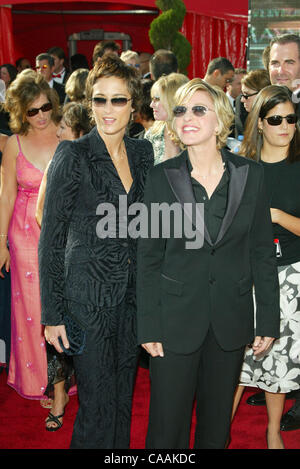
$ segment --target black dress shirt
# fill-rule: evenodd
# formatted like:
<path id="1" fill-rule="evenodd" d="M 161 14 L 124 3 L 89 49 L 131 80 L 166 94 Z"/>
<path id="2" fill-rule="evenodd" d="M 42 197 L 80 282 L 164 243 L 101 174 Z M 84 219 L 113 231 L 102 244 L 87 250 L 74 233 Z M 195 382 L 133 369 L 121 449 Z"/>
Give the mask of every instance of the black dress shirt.
<path id="1" fill-rule="evenodd" d="M 210 198 L 209 198 L 205 189 L 198 181 L 191 176 L 192 186 L 196 202 L 199 203 L 204 203 L 204 217 L 206 226 L 213 242 L 216 240 L 221 226 L 222 221 L 226 211 L 227 203 L 229 179 L 229 173 L 225 164 L 225 169 L 219 183 Z M 193 168 L 189 159 L 187 159 L 188 169 L 191 174 Z"/>

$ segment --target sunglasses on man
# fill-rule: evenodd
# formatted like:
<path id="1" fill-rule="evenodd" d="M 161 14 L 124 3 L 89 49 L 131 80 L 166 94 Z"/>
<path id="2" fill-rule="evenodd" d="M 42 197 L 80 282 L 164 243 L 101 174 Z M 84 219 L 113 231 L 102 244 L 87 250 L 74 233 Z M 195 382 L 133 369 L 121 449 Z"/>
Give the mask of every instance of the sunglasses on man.
<path id="1" fill-rule="evenodd" d="M 40 66 L 36 66 L 35 69 L 36 71 L 41 70 L 45 70 L 49 68 L 49 65 L 45 64 L 44 64 Z"/>

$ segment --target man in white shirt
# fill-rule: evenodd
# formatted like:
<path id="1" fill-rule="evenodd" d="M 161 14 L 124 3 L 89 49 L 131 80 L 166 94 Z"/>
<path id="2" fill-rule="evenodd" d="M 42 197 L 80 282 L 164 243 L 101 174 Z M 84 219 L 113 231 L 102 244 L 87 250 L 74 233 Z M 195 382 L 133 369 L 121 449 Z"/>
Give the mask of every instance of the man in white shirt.
<path id="1" fill-rule="evenodd" d="M 54 81 L 53 77 L 54 67 L 55 67 L 53 58 L 50 54 L 44 53 L 40 53 L 36 58 L 36 71 L 42 74 L 49 85 L 52 88 L 58 93 L 60 104 L 63 104 L 65 99 L 65 90 L 63 85 Z"/>

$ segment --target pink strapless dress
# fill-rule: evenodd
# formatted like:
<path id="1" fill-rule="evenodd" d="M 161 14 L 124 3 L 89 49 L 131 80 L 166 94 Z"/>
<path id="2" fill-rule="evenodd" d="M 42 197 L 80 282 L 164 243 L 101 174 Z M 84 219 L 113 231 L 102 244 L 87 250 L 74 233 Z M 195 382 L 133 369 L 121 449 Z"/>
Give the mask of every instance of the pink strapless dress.
<path id="1" fill-rule="evenodd" d="M 9 367 L 8 384 L 14 388 L 21 396 L 31 399 L 42 399 L 46 389 L 48 380 L 46 347 L 41 322 L 41 310 L 38 265 L 38 245 L 40 233 L 39 227 L 35 219 L 35 215 L 38 193 L 42 178 L 44 173 L 31 164 L 22 153 L 18 136 L 19 149 L 16 164 L 18 191 L 8 233 L 9 246 L 11 258 L 11 353 Z"/>

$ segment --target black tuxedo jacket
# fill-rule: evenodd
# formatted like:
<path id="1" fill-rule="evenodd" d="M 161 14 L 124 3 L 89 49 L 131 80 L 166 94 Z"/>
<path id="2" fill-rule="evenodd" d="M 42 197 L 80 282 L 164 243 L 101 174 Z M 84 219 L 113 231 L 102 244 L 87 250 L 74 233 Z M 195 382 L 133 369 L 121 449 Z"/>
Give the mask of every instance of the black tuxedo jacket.
<path id="1" fill-rule="evenodd" d="M 42 324 L 49 325 L 64 324 L 65 313 L 74 317 L 81 326 L 90 327 L 101 310 L 114 307 L 121 303 L 128 287 L 129 268 L 134 274 L 136 263 L 136 248 L 137 240 L 118 236 L 119 204 L 119 196 L 127 195 L 104 143 L 95 127 L 89 134 L 75 141 L 63 141 L 58 147 L 49 168 L 47 176 L 47 185 L 39 247 L 39 264 L 42 310 Z M 146 174 L 153 163 L 153 149 L 149 142 L 125 137 L 124 137 L 133 183 L 127 197 L 127 204 L 142 201 Z M 97 209 L 101 203 L 110 203 L 116 209 L 117 231 L 116 237 L 98 238 L 97 225 L 102 216 L 97 213 Z M 109 335 L 109 318 L 107 318 L 107 331 Z"/>
<path id="2" fill-rule="evenodd" d="M 65 87 L 64 85 L 59 83 L 54 80 L 53 81 L 53 88 L 57 93 L 59 97 L 60 104 L 63 105 L 65 100 L 66 93 L 65 92 Z"/>
<path id="3" fill-rule="evenodd" d="M 216 242 L 212 242 L 204 223 L 205 237 L 203 247 L 196 249 L 186 249 L 186 236 L 176 237 L 172 231 L 168 239 L 161 237 L 140 239 L 138 246 L 137 299 L 138 325 L 138 343 L 161 342 L 165 348 L 176 353 L 187 354 L 197 350 L 201 345 L 211 324 L 220 347 L 226 350 L 235 350 L 251 342 L 254 337 L 254 317 L 252 287 L 255 286 L 257 307 L 256 314 L 256 334 L 262 336 L 279 337 L 279 320 L 280 316 L 278 276 L 272 233 L 270 211 L 265 195 L 262 166 L 258 163 L 233 154 L 224 148 L 222 155 L 230 174 L 227 207 Z M 178 156 L 154 167 L 149 173 L 145 190 L 144 201 L 150 214 L 151 203 L 183 204 L 189 202 L 195 203 L 187 161 L 188 155 L 186 150 Z"/>

